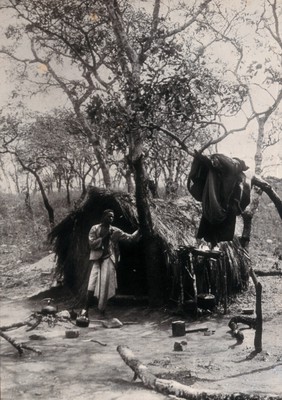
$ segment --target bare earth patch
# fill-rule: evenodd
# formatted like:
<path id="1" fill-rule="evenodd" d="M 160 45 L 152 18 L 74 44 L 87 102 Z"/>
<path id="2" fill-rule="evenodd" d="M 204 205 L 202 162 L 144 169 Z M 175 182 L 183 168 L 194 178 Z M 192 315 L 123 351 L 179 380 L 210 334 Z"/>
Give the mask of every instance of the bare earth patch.
<path id="1" fill-rule="evenodd" d="M 281 340 L 282 318 L 282 277 L 278 276 L 258 277 L 263 286 L 263 352 L 250 359 L 248 357 L 254 349 L 254 331 L 250 329 L 243 329 L 244 341 L 241 345 L 236 345 L 236 341 L 231 335 L 227 324 L 232 316 L 239 315 L 244 308 L 255 308 L 255 291 L 251 281 L 248 292 L 241 294 L 230 307 L 227 315 L 218 314 L 193 322 L 186 322 L 186 328 L 207 326 L 210 333 L 201 332 L 187 333 L 184 337 L 176 338 L 172 337 L 171 322 L 180 318 L 170 315 L 164 310 L 150 310 L 144 307 L 124 307 L 112 305 L 106 318 L 118 318 L 121 322 L 130 321 L 136 323 L 109 330 L 103 326 L 93 309 L 90 316 L 91 322 L 89 328 L 79 328 L 79 337 L 72 339 L 65 338 L 65 331 L 76 327 L 69 321 L 59 321 L 53 326 L 44 321 L 35 329 L 29 332 L 26 326 L 8 331 L 7 334 L 19 342 L 24 342 L 42 351 L 42 356 L 25 350 L 23 356 L 19 357 L 17 350 L 1 337 L 1 396 L 3 400 L 18 399 L 29 400 L 37 398 L 63 400 L 81 399 L 110 400 L 154 400 L 171 398 L 145 388 L 140 381 L 132 381 L 133 373 L 124 363 L 116 350 L 118 345 L 127 345 L 142 362 L 147 365 L 151 372 L 159 377 L 176 380 L 194 388 L 219 390 L 223 393 L 241 392 L 264 395 L 277 395 L 282 399 L 282 351 Z M 48 287 L 52 279 L 54 260 L 52 254 L 35 264 L 31 265 L 19 263 L 11 266 L 4 261 L 1 265 L 1 326 L 23 321 L 34 311 L 41 309 L 42 303 L 38 300 L 28 300 L 29 296 Z M 259 268 L 270 271 L 277 259 L 265 257 Z M 182 352 L 174 352 L 174 342 L 183 340 L 187 342 Z M 45 341 L 30 339 L 31 334 L 45 337 Z M 60 312 L 70 304 L 58 303 Z M 282 270 L 281 260 L 276 268 Z"/>

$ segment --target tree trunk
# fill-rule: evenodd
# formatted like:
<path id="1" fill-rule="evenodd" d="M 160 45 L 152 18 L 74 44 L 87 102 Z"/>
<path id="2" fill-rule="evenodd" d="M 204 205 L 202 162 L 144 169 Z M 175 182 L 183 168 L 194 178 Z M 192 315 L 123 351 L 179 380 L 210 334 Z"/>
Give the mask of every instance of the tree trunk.
<path id="1" fill-rule="evenodd" d="M 17 158 L 19 162 L 23 169 L 31 173 L 35 178 L 40 190 L 43 201 L 45 208 L 47 211 L 49 220 L 50 228 L 53 228 L 54 226 L 54 211 L 51 205 L 50 204 L 43 185 L 41 180 L 38 174 L 33 170 L 29 167 L 24 164 L 17 154 Z"/>
<path id="2" fill-rule="evenodd" d="M 35 172 L 30 171 L 35 177 L 39 186 L 45 208 L 47 210 L 49 221 L 50 227 L 53 228 L 54 226 L 54 211 L 52 207 L 49 202 L 48 198 L 45 192 L 44 187 L 40 179 L 39 175 Z"/>
<path id="3" fill-rule="evenodd" d="M 135 171 L 136 195 L 136 205 L 139 218 L 140 230 L 142 234 L 142 242 L 144 250 L 144 259 L 146 267 L 149 303 L 151 307 L 159 307 L 163 305 L 165 292 L 164 287 L 164 262 L 162 258 L 163 251 L 162 251 L 160 242 L 154 233 L 152 219 L 149 202 L 148 182 L 142 159 L 144 158 L 140 157 L 132 163 Z"/>
<path id="4" fill-rule="evenodd" d="M 253 218 L 258 208 L 260 199 L 262 192 L 254 188 L 252 190 L 252 198 L 251 203 L 244 213 L 242 214 L 243 222 L 242 245 L 247 249 L 248 249 L 251 236 Z M 258 118 L 258 135 L 256 144 L 255 165 L 255 174 L 260 175 L 262 171 L 262 151 L 264 135 L 265 118 Z"/>
<path id="5" fill-rule="evenodd" d="M 67 204 L 70 208 L 71 203 L 70 192 L 70 180 L 68 179 L 66 179 L 66 183 L 67 199 Z"/>
<path id="6" fill-rule="evenodd" d="M 131 171 L 128 169 L 127 169 L 125 174 L 125 178 L 127 186 L 127 189 L 128 193 L 133 193 L 134 189 L 134 185 L 133 184 Z"/>
<path id="7" fill-rule="evenodd" d="M 81 179 L 81 185 L 82 195 L 85 195 L 86 193 L 86 182 L 85 184 L 86 177 L 83 176 Z"/>
<path id="8" fill-rule="evenodd" d="M 33 211 L 31 205 L 30 197 L 29 184 L 29 175 L 27 174 L 26 178 L 26 182 L 25 199 L 25 203 L 26 209 L 31 218 L 33 219 Z"/>
<path id="9" fill-rule="evenodd" d="M 263 157 L 262 153 L 264 134 L 264 130 L 265 122 L 266 122 L 265 118 L 258 118 L 258 135 L 256 145 L 255 164 L 255 174 L 260 175 L 262 171 L 262 161 Z"/>
<path id="10" fill-rule="evenodd" d="M 61 175 L 58 175 L 57 182 L 57 187 L 59 194 L 61 192 L 62 182 L 62 180 Z"/>
<path id="11" fill-rule="evenodd" d="M 112 183 L 108 165 L 107 165 L 105 156 L 103 155 L 101 150 L 100 149 L 96 147 L 95 149 L 94 147 L 94 152 L 100 167 L 102 172 L 104 183 L 106 188 L 110 188 Z"/>
<path id="12" fill-rule="evenodd" d="M 149 300 L 152 306 L 158 306 L 162 301 L 164 291 L 161 278 L 162 274 L 160 262 L 161 254 L 157 238 L 155 237 L 149 203 L 148 182 L 143 160 L 144 140 L 143 130 L 140 126 L 140 119 L 143 114 L 140 102 L 140 91 L 141 61 L 138 53 L 129 38 L 125 27 L 123 23 L 122 13 L 116 0 L 108 0 L 106 5 L 117 44 L 121 50 L 119 62 L 127 83 L 125 93 L 128 115 L 127 135 L 129 146 L 129 167 L 133 167 L 135 182 L 136 205 L 139 219 L 140 229 L 144 243 L 144 256 L 147 275 Z"/>
<path id="13" fill-rule="evenodd" d="M 18 171 L 16 166 L 13 161 L 12 159 L 12 163 L 14 168 L 14 174 L 10 173 L 9 174 L 11 178 L 14 183 L 18 194 L 21 192 L 20 189 L 19 181 L 18 176 Z"/>
<path id="14" fill-rule="evenodd" d="M 80 107 L 74 107 L 74 109 L 79 120 L 89 140 L 93 147 L 95 156 L 101 169 L 105 186 L 107 187 L 105 188 L 110 188 L 111 186 L 111 179 L 107 162 L 107 158 L 105 153 L 103 151 L 99 138 L 95 135 L 82 114 L 79 108 Z"/>

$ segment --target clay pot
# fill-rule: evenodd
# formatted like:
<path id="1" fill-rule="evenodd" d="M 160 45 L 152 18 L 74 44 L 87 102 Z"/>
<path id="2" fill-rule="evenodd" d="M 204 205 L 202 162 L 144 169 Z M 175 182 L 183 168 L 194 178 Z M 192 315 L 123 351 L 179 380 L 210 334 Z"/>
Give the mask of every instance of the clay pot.
<path id="1" fill-rule="evenodd" d="M 216 304 L 215 296 L 211 294 L 199 294 L 197 297 L 197 303 L 198 307 L 203 309 L 206 310 L 213 310 Z"/>
<path id="2" fill-rule="evenodd" d="M 42 307 L 41 312 L 44 315 L 55 315 L 57 311 L 57 308 L 53 306 L 49 305 L 48 305 L 44 307 Z"/>
<path id="3" fill-rule="evenodd" d="M 77 317 L 76 321 L 76 325 L 79 327 L 88 327 L 89 325 L 89 319 L 87 317 L 83 316 L 78 316 L 80 317 Z"/>

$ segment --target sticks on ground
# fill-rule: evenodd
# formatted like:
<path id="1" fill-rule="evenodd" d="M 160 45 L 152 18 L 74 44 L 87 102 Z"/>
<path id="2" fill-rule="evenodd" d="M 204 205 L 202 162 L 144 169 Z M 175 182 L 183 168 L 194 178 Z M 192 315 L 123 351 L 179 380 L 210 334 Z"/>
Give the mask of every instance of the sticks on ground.
<path id="1" fill-rule="evenodd" d="M 4 326 L 0 327 L 0 331 L 4 332 L 10 330 L 20 328 L 20 327 L 28 325 L 30 327 L 25 331 L 30 331 L 34 329 L 41 323 L 43 316 L 40 314 L 33 314 L 28 318 L 35 317 L 36 319 L 37 320 L 33 323 L 29 321 L 25 321 L 11 324 L 11 325 Z"/>
<path id="2" fill-rule="evenodd" d="M 42 315 L 38 315 L 37 317 L 36 315 L 36 319 L 35 323 L 34 323 L 25 331 L 30 331 L 36 328 L 41 322 L 43 317 Z"/>
<path id="3" fill-rule="evenodd" d="M 41 351 L 38 350 L 23 343 L 18 343 L 13 339 L 9 336 L 0 330 L 0 336 L 6 340 L 14 347 L 18 350 L 20 357 L 23 353 L 23 349 L 29 350 L 34 352 L 38 354 L 42 354 Z"/>
<path id="4" fill-rule="evenodd" d="M 2 331 L 2 332 L 14 329 L 19 328 L 23 326 L 27 325 L 27 322 L 21 322 L 17 323 L 14 323 L 10 325 L 0 327 L 0 331 Z"/>

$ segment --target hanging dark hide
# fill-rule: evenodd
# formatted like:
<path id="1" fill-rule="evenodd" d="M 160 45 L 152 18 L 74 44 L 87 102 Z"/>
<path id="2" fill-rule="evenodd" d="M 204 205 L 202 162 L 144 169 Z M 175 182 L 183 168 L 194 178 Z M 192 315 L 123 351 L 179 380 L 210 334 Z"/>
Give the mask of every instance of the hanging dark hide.
<path id="1" fill-rule="evenodd" d="M 188 180 L 188 190 L 195 199 L 202 202 L 202 208 L 203 212 L 197 236 L 199 238 L 203 238 L 214 245 L 222 241 L 229 241 L 233 239 L 236 221 L 236 216 L 241 214 L 250 202 L 250 187 L 247 183 L 244 171 L 248 169 L 243 161 L 236 158 L 230 158 L 220 154 L 215 154 L 209 157 L 198 154 L 194 158 Z"/>

